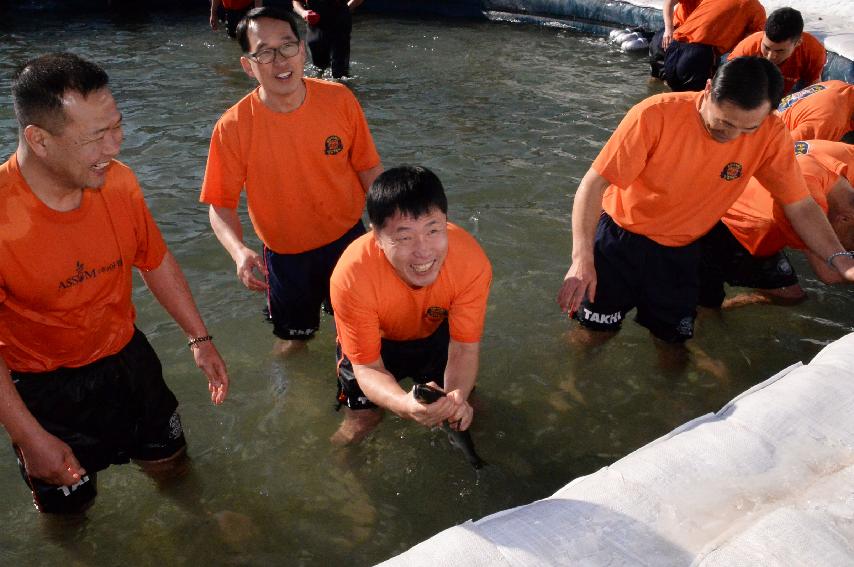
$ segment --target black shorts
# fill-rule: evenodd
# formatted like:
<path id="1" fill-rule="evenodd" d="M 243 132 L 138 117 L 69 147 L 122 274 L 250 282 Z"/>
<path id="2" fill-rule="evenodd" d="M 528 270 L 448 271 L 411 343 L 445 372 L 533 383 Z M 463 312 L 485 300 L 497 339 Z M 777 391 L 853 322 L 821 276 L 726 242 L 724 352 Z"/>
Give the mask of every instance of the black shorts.
<path id="1" fill-rule="evenodd" d="M 720 307 L 725 297 L 724 284 L 761 289 L 778 289 L 799 283 L 798 277 L 788 258 L 782 250 L 771 256 L 760 257 L 751 255 L 722 222 L 718 222 L 714 228 L 701 239 L 700 288 L 699 305 L 712 308 Z"/>
<path id="2" fill-rule="evenodd" d="M 313 65 L 321 70 L 331 67 L 331 71 L 334 78 L 349 76 L 350 54 L 350 48 L 352 28 L 352 17 L 349 9 L 343 1 L 339 6 L 320 12 L 320 21 L 318 26 L 308 26 L 306 37 L 306 43 L 310 52 Z"/>
<path id="3" fill-rule="evenodd" d="M 333 270 L 338 260 L 348 245 L 366 232 L 361 220 L 342 236 L 333 242 L 322 247 L 297 254 L 278 254 L 265 247 L 264 252 L 265 262 L 268 272 L 267 282 L 269 286 L 268 297 L 267 315 L 274 327 L 273 332 L 276 337 L 285 340 L 309 340 L 319 328 L 321 306 L 328 313 L 332 313 L 329 295 L 329 281 Z"/>
<path id="4" fill-rule="evenodd" d="M 136 328 L 132 340 L 119 352 L 78 368 L 63 368 L 41 373 L 11 372 L 12 379 L 24 403 L 43 428 L 69 445 L 77 459 L 90 475 L 111 465 L 127 463 L 131 459 L 154 461 L 170 457 L 186 446 L 180 419 L 177 400 L 164 381 L 160 361 L 142 332 Z"/>
<path id="5" fill-rule="evenodd" d="M 637 308 L 636 321 L 648 329 L 659 339 L 669 342 L 682 342 L 692 337 L 698 294 L 698 268 L 700 252 L 699 243 L 695 242 L 683 247 L 667 247 L 643 236 L 624 230 L 606 213 L 602 211 L 597 229 L 594 247 L 594 259 L 597 276 L 596 301 L 592 303 L 585 298 L 575 316 L 582 326 L 591 330 L 618 331 L 626 314 L 633 308 Z"/>
<path id="6" fill-rule="evenodd" d="M 665 78 L 664 73 L 664 64 L 665 52 L 661 46 L 664 30 L 662 27 L 658 32 L 655 33 L 650 41 L 649 50 L 650 75 L 655 78 L 663 80 Z"/>
<path id="7" fill-rule="evenodd" d="M 664 55 L 664 79 L 674 92 L 683 91 L 702 91 L 705 87 L 707 80 L 713 77 L 717 67 L 718 58 L 714 50 L 710 45 L 693 43 L 685 43 L 673 40 Z"/>
<path id="8" fill-rule="evenodd" d="M 450 336 L 448 323 L 446 319 L 433 334 L 422 339 L 407 341 L 397 341 L 382 339 L 381 346 L 381 357 L 385 368 L 399 381 L 407 377 L 418 383 L 434 382 L 443 388 L 444 371 L 447 364 Z M 337 399 L 338 407 L 345 404 L 351 409 L 368 409 L 377 407 L 363 393 L 356 380 L 351 362 L 342 352 L 339 344 L 337 348 L 337 365 L 338 387 Z"/>

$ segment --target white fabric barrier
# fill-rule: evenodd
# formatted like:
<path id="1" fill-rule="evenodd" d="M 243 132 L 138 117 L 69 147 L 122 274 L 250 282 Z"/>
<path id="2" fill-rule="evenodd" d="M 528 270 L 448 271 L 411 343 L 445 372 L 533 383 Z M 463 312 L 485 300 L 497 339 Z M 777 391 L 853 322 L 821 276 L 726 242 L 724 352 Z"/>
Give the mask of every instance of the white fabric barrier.
<path id="1" fill-rule="evenodd" d="M 572 565 L 585 566 L 811 566 L 854 566 L 854 334 L 850 334 L 824 348 L 809 365 L 796 364 L 735 398 L 717 413 L 700 417 L 591 475 L 575 479 L 552 497 L 450 528 L 381 564 L 386 567 L 424 566 L 448 567 Z"/>

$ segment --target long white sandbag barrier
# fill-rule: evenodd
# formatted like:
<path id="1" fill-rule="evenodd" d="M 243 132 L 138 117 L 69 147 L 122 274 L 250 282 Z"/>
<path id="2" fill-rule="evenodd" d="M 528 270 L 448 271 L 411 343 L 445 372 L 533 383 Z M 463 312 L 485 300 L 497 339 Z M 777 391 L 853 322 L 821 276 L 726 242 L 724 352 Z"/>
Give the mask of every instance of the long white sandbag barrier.
<path id="1" fill-rule="evenodd" d="M 824 348 L 809 365 L 796 364 L 737 397 L 718 412 L 694 420 L 591 475 L 575 479 L 552 497 L 450 528 L 381 564 L 386 567 L 413 566 L 447 567 L 572 565 L 577 566 L 786 566 L 854 566 L 854 334 L 850 334 Z"/>

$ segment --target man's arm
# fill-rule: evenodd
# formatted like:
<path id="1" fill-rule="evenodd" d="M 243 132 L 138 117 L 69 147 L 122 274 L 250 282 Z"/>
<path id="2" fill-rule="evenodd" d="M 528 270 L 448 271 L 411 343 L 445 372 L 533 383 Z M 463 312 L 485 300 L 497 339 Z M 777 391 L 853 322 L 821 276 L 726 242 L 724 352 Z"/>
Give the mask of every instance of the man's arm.
<path id="1" fill-rule="evenodd" d="M 209 23 L 212 30 L 218 30 L 218 10 L 222 3 L 222 0 L 211 0 L 211 5 Z"/>
<path id="2" fill-rule="evenodd" d="M 4 360 L 0 357 L 0 423 L 6 430 L 13 444 L 20 450 L 29 477 L 37 478 L 49 484 L 66 486 L 76 484 L 86 472 L 81 466 L 68 445 L 45 430 L 32 415 L 20 397 L 11 379 L 9 371 Z"/>
<path id="3" fill-rule="evenodd" d="M 362 171 L 357 172 L 359 179 L 364 191 L 367 193 L 377 176 L 379 176 L 384 170 L 384 169 L 381 163 L 372 168 Z"/>
<path id="4" fill-rule="evenodd" d="M 268 287 L 266 281 L 258 278 L 253 271 L 257 269 L 266 279 L 267 273 L 265 264 L 260 255 L 246 246 L 243 241 L 242 227 L 236 209 L 211 205 L 209 211 L 211 226 L 217 238 L 235 262 L 237 271 L 237 276 L 244 286 L 253 291 L 265 291 Z"/>
<path id="5" fill-rule="evenodd" d="M 159 267 L 147 272 L 141 271 L 142 278 L 155 297 L 190 339 L 208 336 L 208 331 L 198 311 L 185 278 L 175 259 L 168 250 Z M 229 382 L 225 364 L 212 342 L 208 340 L 194 344 L 191 348 L 196 365 L 207 375 L 211 399 L 214 404 L 221 404 L 226 398 Z"/>
<path id="6" fill-rule="evenodd" d="M 348 9 L 352 12 L 362 4 L 364 0 L 349 0 L 347 3 Z"/>
<path id="7" fill-rule="evenodd" d="M 809 250 L 821 258 L 826 259 L 834 253 L 844 250 L 825 215 L 821 209 L 811 196 L 783 206 L 784 211 L 793 228 Z M 833 266 L 845 281 L 854 281 L 854 259 L 846 256 L 837 256 L 833 261 Z"/>
<path id="8" fill-rule="evenodd" d="M 448 359 L 444 375 L 445 390 L 450 398 L 455 402 L 455 413 L 449 421 L 455 429 L 464 430 L 468 429 L 473 419 L 473 408 L 468 402 L 468 398 L 475 385 L 479 364 L 479 357 L 480 343 L 469 343 L 459 342 L 451 339 L 449 344 Z"/>
<path id="9" fill-rule="evenodd" d="M 577 310 L 585 296 L 592 302 L 595 298 L 597 278 L 594 263 L 594 244 L 597 224 L 602 208 L 602 201 L 605 190 L 611 184 L 591 167 L 582 180 L 574 198 L 572 214 L 572 261 L 558 295 L 558 302 L 562 310 L 571 314 Z"/>
<path id="10" fill-rule="evenodd" d="M 457 408 L 454 399 L 449 397 L 443 397 L 432 404 L 423 404 L 417 401 L 411 393 L 402 389 L 392 374 L 385 368 L 381 358 L 374 362 L 363 365 L 353 364 L 354 373 L 361 389 L 372 402 L 381 407 L 389 410 L 406 419 L 410 419 L 428 427 L 433 427 L 439 425 L 444 421 L 452 418 Z"/>
<path id="11" fill-rule="evenodd" d="M 662 13 L 664 21 L 664 31 L 661 45 L 662 49 L 666 51 L 671 42 L 674 29 L 673 22 L 673 12 L 678 0 L 664 0 L 662 4 Z"/>
<path id="12" fill-rule="evenodd" d="M 293 10 L 299 17 L 305 20 L 308 12 L 304 6 L 302 0 L 292 0 L 292 4 Z"/>

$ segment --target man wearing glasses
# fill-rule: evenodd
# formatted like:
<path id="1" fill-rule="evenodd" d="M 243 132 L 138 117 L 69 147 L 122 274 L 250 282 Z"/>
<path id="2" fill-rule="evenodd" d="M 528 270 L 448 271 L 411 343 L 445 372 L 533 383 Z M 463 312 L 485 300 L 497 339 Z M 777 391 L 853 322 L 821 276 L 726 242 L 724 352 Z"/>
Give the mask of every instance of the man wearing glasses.
<path id="1" fill-rule="evenodd" d="M 235 262 L 239 280 L 250 290 L 267 293 L 269 313 L 277 339 L 275 351 L 285 355 L 304 346 L 318 329 L 320 305 L 329 306 L 329 278 L 337 260 L 348 244 L 365 232 L 361 219 L 366 192 L 382 167 L 361 107 L 351 92 L 342 85 L 303 77 L 305 50 L 292 13 L 265 6 L 251 10 L 237 26 L 237 39 L 244 53 L 240 62 L 246 74 L 258 81 L 259 86 L 226 112 L 214 127 L 200 201 L 210 205 L 210 221 L 215 234 Z M 263 256 L 244 244 L 241 225 L 236 209 L 244 186 L 252 225 L 263 244 Z"/>

